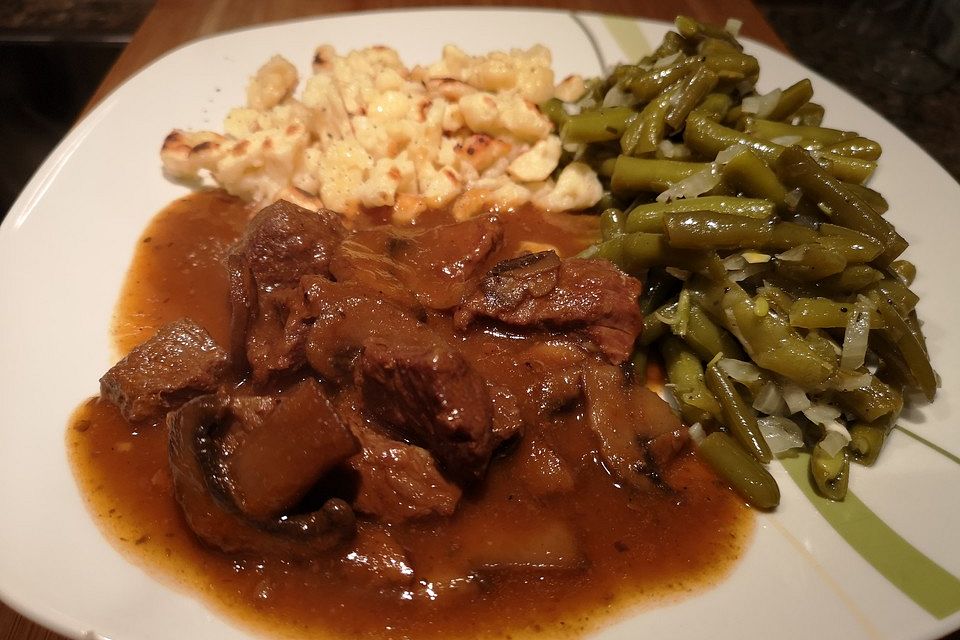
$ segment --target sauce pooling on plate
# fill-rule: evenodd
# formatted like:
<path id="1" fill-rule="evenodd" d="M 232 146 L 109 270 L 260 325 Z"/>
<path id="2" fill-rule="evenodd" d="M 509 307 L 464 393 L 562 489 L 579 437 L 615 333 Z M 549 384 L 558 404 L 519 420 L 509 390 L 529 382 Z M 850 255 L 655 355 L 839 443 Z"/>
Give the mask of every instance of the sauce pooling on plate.
<path id="1" fill-rule="evenodd" d="M 753 522 L 745 507 L 684 444 L 680 430 L 658 433 L 651 424 L 661 421 L 674 428 L 658 399 L 629 385 L 611 316 L 590 320 L 586 303 L 575 320 L 557 310 L 556 293 L 590 282 L 621 282 L 592 262 L 560 259 L 578 252 L 596 236 L 595 218 L 549 214 L 530 209 L 454 224 L 442 211 L 420 217 L 416 230 L 389 230 L 370 211 L 345 235 L 330 260 L 335 279 L 301 280 L 299 285 L 338 313 L 368 305 L 377 312 L 377 323 L 365 323 L 370 314 L 316 337 L 325 316 L 314 312 L 304 339 L 302 362 L 280 371 L 274 353 L 241 341 L 238 357 L 236 277 L 231 291 L 231 267 L 239 247 L 255 245 L 246 229 L 252 213 L 241 202 L 212 191 L 181 198 L 155 217 L 141 239 L 116 312 L 114 331 L 119 352 L 126 354 L 168 324 L 189 317 L 190 326 L 225 348 L 233 343 L 233 362 L 246 356 L 251 373 L 227 374 L 207 406 L 220 402 L 225 408 L 267 403 L 254 427 L 241 428 L 241 409 L 224 409 L 216 459 L 227 479 L 212 502 L 255 536 L 202 523 L 185 496 L 177 455 L 170 456 L 169 436 L 178 434 L 187 408 L 126 419 L 134 409 L 96 397 L 78 407 L 66 435 L 75 475 L 104 534 L 133 561 L 200 595 L 214 606 L 262 632 L 317 637 L 578 637 L 631 605 L 678 597 L 719 580 L 740 554 Z M 278 406 L 295 415 L 297 407 L 326 402 L 344 426 L 339 455 L 328 438 L 320 449 L 330 457 L 329 469 L 314 461 L 289 467 L 310 468 L 321 479 L 310 483 L 278 474 L 266 479 L 270 493 L 248 483 L 249 469 L 271 470 L 251 452 L 259 437 L 276 450 L 289 444 L 262 436 L 265 424 L 295 424 L 278 420 Z M 336 534 L 322 550 L 294 548 L 270 522 L 303 518 L 332 504 L 343 505 L 344 519 L 327 525 Z M 458 425 L 473 426 L 477 413 L 490 412 L 472 441 L 423 429 L 434 415 L 416 416 L 426 391 L 472 410 Z M 427 348 L 433 363 L 418 380 L 446 375 L 404 404 L 409 384 L 398 384 L 392 371 L 410 371 L 417 349 Z M 459 250 L 443 233 L 478 231 L 484 256 Z M 340 349 L 360 331 L 362 349 Z M 437 267 L 451 285 L 439 286 L 429 270 Z M 608 428 L 615 417 L 639 434 Z M 261 330 L 255 317 L 246 328 L 248 337 Z M 511 296 L 520 290 L 533 297 L 520 304 Z M 261 302 L 282 286 L 260 289 Z"/>

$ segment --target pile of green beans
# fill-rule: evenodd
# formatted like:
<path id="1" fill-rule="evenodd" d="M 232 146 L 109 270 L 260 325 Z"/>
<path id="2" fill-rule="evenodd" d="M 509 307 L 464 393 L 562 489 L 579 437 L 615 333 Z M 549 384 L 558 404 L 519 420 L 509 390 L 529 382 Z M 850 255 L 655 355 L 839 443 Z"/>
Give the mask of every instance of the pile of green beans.
<path id="1" fill-rule="evenodd" d="M 807 79 L 761 97 L 755 90 L 760 66 L 730 31 L 681 16 L 653 54 L 589 83 L 587 94 L 575 105 L 550 101 L 541 108 L 554 120 L 566 149 L 559 169 L 574 160 L 592 165 L 606 188 L 599 205 L 602 240 L 581 255 L 608 259 L 647 283 L 639 304 L 647 319 L 632 362 L 634 378 L 645 381 L 649 354 L 660 359 L 684 421 L 702 426 L 699 454 L 753 506 L 769 510 L 779 503 L 779 489 L 765 466 L 774 458 L 759 425 L 766 411 L 789 419 L 801 429 L 815 487 L 829 499 L 844 499 L 851 462 L 872 465 L 911 393 L 933 400 L 939 381 L 931 365 L 910 287 L 917 269 L 901 257 L 908 244 L 884 215 L 888 205 L 881 195 L 863 184 L 874 173 L 881 145 L 857 133 L 822 126 L 823 108 L 812 102 L 814 88 Z M 722 359 L 749 361 L 753 377 L 731 374 Z M 822 409 L 841 416 L 827 425 Z M 812 404 L 822 413 L 804 412 Z"/>

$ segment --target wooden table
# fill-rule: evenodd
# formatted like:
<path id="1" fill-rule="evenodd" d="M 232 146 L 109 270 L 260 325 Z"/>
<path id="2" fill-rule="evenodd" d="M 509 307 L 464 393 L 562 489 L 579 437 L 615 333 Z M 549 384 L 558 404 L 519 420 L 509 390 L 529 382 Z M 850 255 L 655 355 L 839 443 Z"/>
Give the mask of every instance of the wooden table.
<path id="1" fill-rule="evenodd" d="M 272 21 L 374 9 L 391 9 L 428 5 L 449 6 L 442 2 L 395 0 L 158 0 L 87 106 L 87 111 L 127 78 L 170 49 L 197 38 L 224 31 Z M 516 6 L 529 6 L 610 13 L 672 21 L 677 14 L 688 14 L 700 20 L 723 24 L 729 16 L 743 20 L 742 34 L 786 51 L 786 47 L 750 0 L 615 0 L 502 0 L 498 2 L 472 2 L 468 0 L 457 4 Z M 64 640 L 62 636 L 42 628 L 0 603 L 0 640 Z"/>

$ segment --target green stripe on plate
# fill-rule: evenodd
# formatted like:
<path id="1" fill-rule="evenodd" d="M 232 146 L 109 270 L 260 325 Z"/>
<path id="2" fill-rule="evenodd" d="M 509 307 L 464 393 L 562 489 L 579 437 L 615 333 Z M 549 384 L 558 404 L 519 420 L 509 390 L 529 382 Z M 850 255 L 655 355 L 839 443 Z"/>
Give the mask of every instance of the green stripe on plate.
<path id="1" fill-rule="evenodd" d="M 816 493 L 808 476 L 809 454 L 801 454 L 792 458 L 783 458 L 781 462 L 792 478 L 819 512 L 850 546 L 890 582 L 918 605 L 937 618 L 942 619 L 960 610 L 960 581 L 913 546 L 884 522 L 855 495 L 848 491 L 844 502 L 833 502 Z"/>
<path id="2" fill-rule="evenodd" d="M 626 17 L 609 15 L 603 15 L 602 20 L 604 25 L 625 55 L 628 62 L 635 62 L 651 52 L 652 48 L 635 20 Z"/>
<path id="3" fill-rule="evenodd" d="M 960 465 L 960 457 L 952 453 L 915 433 L 914 432 L 899 425 L 893 427 L 928 447 L 955 463 Z"/>

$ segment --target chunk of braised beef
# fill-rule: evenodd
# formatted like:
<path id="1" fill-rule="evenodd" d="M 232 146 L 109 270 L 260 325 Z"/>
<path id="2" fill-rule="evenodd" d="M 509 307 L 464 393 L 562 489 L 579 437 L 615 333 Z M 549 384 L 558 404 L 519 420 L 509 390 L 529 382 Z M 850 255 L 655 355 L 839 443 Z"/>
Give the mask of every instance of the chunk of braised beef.
<path id="1" fill-rule="evenodd" d="M 260 383 L 266 381 L 273 373 L 297 369 L 305 363 L 304 347 L 308 332 L 313 323 L 313 314 L 308 310 L 303 290 L 299 287 L 286 287 L 258 293 L 258 311 L 250 320 L 246 330 L 245 351 L 253 382 Z"/>
<path id="2" fill-rule="evenodd" d="M 597 363 L 584 370 L 584 383 L 588 423 L 598 442 L 600 455 L 608 469 L 623 481 L 636 489 L 646 491 L 665 487 L 662 475 L 665 468 L 682 448 L 688 434 L 679 419 L 662 399 L 646 387 L 627 380 L 619 367 Z"/>
<path id="3" fill-rule="evenodd" d="M 454 307 L 472 290 L 503 241 L 503 226 L 495 216 L 485 216 L 451 224 L 437 226 L 424 231 L 383 227 L 378 227 L 354 233 L 336 249 L 329 268 L 337 280 L 358 282 L 404 307 L 411 307 L 414 300 L 429 309 L 442 310 Z"/>
<path id="4" fill-rule="evenodd" d="M 281 199 L 258 212 L 250 222 L 244 235 L 235 251 L 249 268 L 258 290 L 271 290 L 275 288 L 295 286 L 303 275 L 328 275 L 330 256 L 346 235 L 338 213 L 324 209 L 314 212 Z"/>
<path id="5" fill-rule="evenodd" d="M 276 517 L 293 508 L 324 476 L 359 450 L 357 440 L 338 416 L 320 385 L 310 377 L 278 396 L 276 406 L 257 427 L 248 431 L 226 461 L 234 499 L 241 512 L 252 518 L 260 520 Z"/>
<path id="6" fill-rule="evenodd" d="M 329 276 L 330 256 L 346 235 L 338 214 L 324 209 L 314 212 L 282 200 L 263 209 L 255 215 L 227 261 L 230 278 L 231 329 L 231 356 L 238 373 L 252 367 L 256 378 L 260 380 L 271 371 L 287 367 L 283 363 L 287 355 L 289 339 L 284 335 L 284 344 L 276 348 L 270 347 L 262 340 L 252 345 L 248 343 L 248 335 L 253 327 L 270 332 L 278 321 L 285 322 L 288 315 L 282 308 L 287 301 L 268 298 L 269 294 L 278 290 L 294 290 L 303 275 Z"/>
<path id="7" fill-rule="evenodd" d="M 169 439 L 169 460 L 173 478 L 174 492 L 189 527 L 203 542 L 226 552 L 248 552 L 287 559 L 309 560 L 350 538 L 355 531 L 355 516 L 349 505 L 341 498 L 330 498 L 317 510 L 303 514 L 292 514 L 264 519 L 254 519 L 242 513 L 233 497 L 233 479 L 225 462 L 221 438 L 237 424 L 231 408 L 234 404 L 225 394 L 210 394 L 195 398 L 167 416 Z"/>
<path id="8" fill-rule="evenodd" d="M 400 279 L 414 292 L 421 303 L 432 309 L 443 310 L 453 308 L 461 302 L 464 296 L 475 288 L 479 279 L 488 267 L 492 257 L 503 243 L 504 232 L 502 225 L 496 217 L 486 216 L 469 219 L 462 222 L 434 227 L 410 237 L 406 242 L 396 242 L 391 247 L 391 256 L 401 266 Z"/>
<path id="9" fill-rule="evenodd" d="M 479 287 L 455 312 L 455 323 L 462 330 L 478 319 L 486 319 L 518 328 L 575 331 L 593 343 L 611 363 L 623 363 L 629 356 L 643 323 L 637 302 L 642 283 L 620 271 L 609 261 L 573 258 L 561 261 L 553 251 L 545 251 L 502 262 L 495 266 L 483 279 Z"/>
<path id="10" fill-rule="evenodd" d="M 365 340 L 357 369 L 365 410 L 401 434 L 432 452 L 447 473 L 456 478 L 468 481 L 480 478 L 484 473 L 497 440 L 493 437 L 491 403 L 484 381 L 469 365 L 461 354 L 442 343 L 425 336 L 394 336 L 388 340 L 373 338 Z"/>
<path id="11" fill-rule="evenodd" d="M 225 376 L 229 366 L 227 354 L 202 327 L 188 318 L 162 326 L 153 337 L 135 348 L 107 372 L 100 380 L 101 395 L 118 406 L 125 420 L 134 422 L 157 418 L 195 396 L 215 389 Z"/>
<path id="12" fill-rule="evenodd" d="M 408 335 L 418 340 L 426 340 L 431 330 L 410 312 L 389 301 L 380 299 L 374 291 L 357 282 L 332 282 L 323 278 L 304 278 L 302 285 L 309 312 L 313 319 L 305 344 L 306 358 L 312 368 L 326 380 L 339 381 L 352 379 L 354 367 L 365 340 L 375 338 L 404 340 Z"/>
<path id="13" fill-rule="evenodd" d="M 461 497 L 461 489 L 443 476 L 430 452 L 418 446 L 398 441 L 363 427 L 357 434 L 362 447 L 361 452 L 348 461 L 348 465 L 357 475 L 357 494 L 352 504 L 355 510 L 387 523 L 398 523 L 410 520 L 435 516 L 449 516 L 454 512 Z"/>

